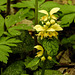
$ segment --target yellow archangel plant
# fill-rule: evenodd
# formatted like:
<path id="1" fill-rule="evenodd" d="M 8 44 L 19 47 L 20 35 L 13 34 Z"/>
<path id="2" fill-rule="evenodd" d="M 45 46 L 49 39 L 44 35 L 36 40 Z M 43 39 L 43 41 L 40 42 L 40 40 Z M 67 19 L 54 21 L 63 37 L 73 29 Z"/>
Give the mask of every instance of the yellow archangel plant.
<path id="1" fill-rule="evenodd" d="M 52 9 L 51 10 L 48 15 L 48 12 L 45 10 L 39 10 L 40 13 L 47 14 L 45 16 L 41 17 L 41 19 L 40 20 L 43 25 L 44 26 L 37 24 L 39 25 L 35 25 L 33 28 L 38 32 L 37 36 L 39 37 L 40 35 L 41 39 L 42 39 L 46 37 L 52 38 L 51 37 L 53 36 L 57 38 L 58 32 L 55 31 L 59 31 L 64 30 L 59 26 L 61 25 L 57 24 L 56 19 L 57 21 L 57 17 L 52 14 L 59 12 L 58 11 L 61 9 L 57 7 Z"/>
<path id="2" fill-rule="evenodd" d="M 41 61 L 45 61 L 46 59 L 44 55 L 43 56 L 44 51 L 43 47 L 41 45 L 37 45 L 33 47 L 36 48 L 38 51 L 36 56 L 34 57 L 41 57 Z M 52 57 L 48 56 L 47 60 L 48 58 L 48 60 L 52 60 Z"/>

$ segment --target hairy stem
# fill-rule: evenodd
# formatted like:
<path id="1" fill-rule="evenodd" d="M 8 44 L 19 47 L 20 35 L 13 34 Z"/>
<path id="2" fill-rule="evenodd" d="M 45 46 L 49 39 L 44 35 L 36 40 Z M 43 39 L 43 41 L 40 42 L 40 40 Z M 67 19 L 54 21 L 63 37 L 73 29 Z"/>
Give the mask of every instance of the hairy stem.
<path id="1" fill-rule="evenodd" d="M 38 0 L 35 0 L 35 25 L 38 24 Z M 37 32 L 35 30 L 34 36 L 35 42 L 35 46 L 37 43 L 37 37 L 35 35 Z"/>
<path id="2" fill-rule="evenodd" d="M 44 75 L 45 71 L 45 65 L 46 61 L 44 61 L 42 69 L 41 75 Z"/>

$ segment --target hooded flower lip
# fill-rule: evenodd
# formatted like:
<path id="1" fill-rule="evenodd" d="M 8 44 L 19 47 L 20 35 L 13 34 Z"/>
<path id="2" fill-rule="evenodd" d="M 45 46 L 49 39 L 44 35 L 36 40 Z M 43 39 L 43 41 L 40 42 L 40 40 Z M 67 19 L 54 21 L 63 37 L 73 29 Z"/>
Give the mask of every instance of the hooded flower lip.
<path id="1" fill-rule="evenodd" d="M 56 7 L 52 9 L 51 10 L 49 13 L 51 18 L 57 20 L 57 17 L 52 14 L 59 12 L 58 11 L 61 9 L 57 7 Z M 40 13 L 46 14 L 46 16 L 42 17 L 41 21 L 42 20 L 46 20 L 44 19 L 48 18 L 48 12 L 45 10 L 39 10 Z"/>
<path id="2" fill-rule="evenodd" d="M 62 31 L 63 30 L 60 26 L 59 24 L 55 23 L 55 24 L 51 26 L 51 27 L 46 30 L 48 31 Z"/>
<path id="3" fill-rule="evenodd" d="M 37 25 L 32 28 L 36 29 L 36 31 L 44 31 L 46 29 L 44 27 L 40 25 Z"/>
<path id="4" fill-rule="evenodd" d="M 55 23 L 55 24 L 48 28 L 47 25 L 44 25 L 44 27 L 40 25 L 33 26 L 35 27 L 33 28 L 37 31 L 59 31 L 63 30 L 60 26 L 59 24 Z"/>
<path id="5" fill-rule="evenodd" d="M 43 51 L 44 51 L 43 47 L 41 45 L 37 45 L 33 47 L 36 48 L 39 52 L 36 53 L 38 54 L 34 57 L 39 57 L 43 55 Z"/>

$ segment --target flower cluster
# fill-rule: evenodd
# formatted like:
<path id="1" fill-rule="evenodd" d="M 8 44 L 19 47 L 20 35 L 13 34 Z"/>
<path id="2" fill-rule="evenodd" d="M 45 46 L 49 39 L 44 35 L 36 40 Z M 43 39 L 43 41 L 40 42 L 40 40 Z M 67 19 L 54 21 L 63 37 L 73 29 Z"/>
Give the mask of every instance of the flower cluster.
<path id="1" fill-rule="evenodd" d="M 41 61 L 45 61 L 46 59 L 44 55 L 43 56 L 44 51 L 43 47 L 41 45 L 37 45 L 33 47 L 36 48 L 38 51 L 36 56 L 34 57 L 41 57 Z M 52 57 L 50 56 L 47 57 L 48 60 L 52 60 Z"/>
<path id="2" fill-rule="evenodd" d="M 41 39 L 48 37 L 51 38 L 53 36 L 57 38 L 58 32 L 55 31 L 59 31 L 64 30 L 59 26 L 61 25 L 57 24 L 56 19 L 57 21 L 57 17 L 53 15 L 55 13 L 59 11 L 61 9 L 57 7 L 52 9 L 51 10 L 48 15 L 48 12 L 45 10 L 41 10 L 38 12 L 45 14 L 45 16 L 41 17 L 40 22 L 41 20 L 42 25 L 35 25 L 33 28 L 38 32 L 37 36 L 40 37 L 41 37 Z"/>

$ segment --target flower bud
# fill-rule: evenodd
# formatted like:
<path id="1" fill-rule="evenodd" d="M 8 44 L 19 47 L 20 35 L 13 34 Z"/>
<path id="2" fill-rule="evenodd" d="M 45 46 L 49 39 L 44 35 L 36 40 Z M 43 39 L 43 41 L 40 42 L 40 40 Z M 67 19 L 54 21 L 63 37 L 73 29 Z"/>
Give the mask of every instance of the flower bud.
<path id="1" fill-rule="evenodd" d="M 47 20 L 46 25 L 50 25 L 50 22 L 48 21 Z"/>
<path id="2" fill-rule="evenodd" d="M 51 61 L 53 59 L 51 58 L 53 57 L 49 56 L 46 58 Z"/>
<path id="3" fill-rule="evenodd" d="M 46 60 L 45 56 L 42 56 L 41 59 L 41 61 L 45 61 Z"/>
<path id="4" fill-rule="evenodd" d="M 55 22 L 54 18 L 53 20 L 52 18 L 50 21 L 51 24 L 54 24 Z"/>

